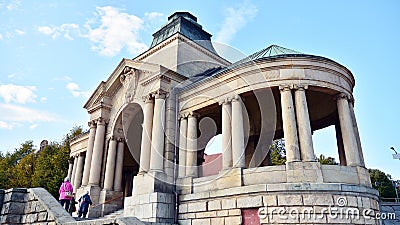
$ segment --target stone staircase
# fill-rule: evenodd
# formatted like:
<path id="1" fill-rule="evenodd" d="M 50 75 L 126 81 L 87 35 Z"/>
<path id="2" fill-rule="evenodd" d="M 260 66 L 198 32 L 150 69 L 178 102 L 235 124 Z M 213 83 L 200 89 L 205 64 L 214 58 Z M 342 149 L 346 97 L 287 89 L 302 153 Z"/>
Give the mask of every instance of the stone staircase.
<path id="1" fill-rule="evenodd" d="M 118 210 L 112 213 L 106 215 L 100 218 L 101 219 L 111 219 L 120 218 L 124 216 L 124 209 L 119 209 L 121 210 Z"/>

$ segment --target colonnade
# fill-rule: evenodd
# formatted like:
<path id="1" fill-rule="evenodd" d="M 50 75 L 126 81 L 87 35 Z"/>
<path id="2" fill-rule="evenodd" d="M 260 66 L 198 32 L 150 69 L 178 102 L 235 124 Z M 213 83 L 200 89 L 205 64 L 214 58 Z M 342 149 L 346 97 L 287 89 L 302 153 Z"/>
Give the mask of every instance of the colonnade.
<path id="1" fill-rule="evenodd" d="M 317 160 L 314 151 L 310 118 L 307 102 L 306 92 L 307 86 L 293 85 L 280 86 L 282 122 L 285 142 L 287 162 L 313 162 Z M 220 103 L 222 110 L 222 169 L 237 168 L 245 168 L 245 142 L 243 116 L 243 110 L 246 110 L 240 96 L 237 95 L 232 98 L 227 98 Z M 364 166 L 364 162 L 361 147 L 359 135 L 354 113 L 352 99 L 342 93 L 336 96 L 340 128 L 340 137 L 338 137 L 338 142 L 342 141 L 344 156 L 340 155 L 341 165 L 354 166 Z M 180 115 L 179 161 L 178 177 L 198 177 L 197 166 L 197 147 L 197 122 L 198 115 L 194 112 L 183 114 Z"/>
<path id="2" fill-rule="evenodd" d="M 104 118 L 99 118 L 88 123 L 90 128 L 87 148 L 85 152 L 78 153 L 70 158 L 69 163 L 68 177 L 70 177 L 75 191 L 80 187 L 89 185 L 92 186 L 99 186 L 101 174 L 102 160 L 104 150 L 105 132 L 106 124 Z M 119 138 L 111 137 L 109 143 L 105 176 L 104 181 L 104 189 L 107 190 L 122 191 L 122 186 L 123 155 L 124 153 L 124 138 Z"/>

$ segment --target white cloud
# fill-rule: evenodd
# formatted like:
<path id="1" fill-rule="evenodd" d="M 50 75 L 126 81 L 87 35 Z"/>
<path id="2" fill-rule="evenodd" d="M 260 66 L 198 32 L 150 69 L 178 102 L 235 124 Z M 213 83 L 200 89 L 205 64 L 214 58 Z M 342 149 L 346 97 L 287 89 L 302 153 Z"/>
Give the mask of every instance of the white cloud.
<path id="1" fill-rule="evenodd" d="M 6 103 L 13 102 L 24 104 L 30 102 L 35 102 L 35 98 L 37 97 L 34 93 L 33 91 L 35 91 L 37 87 L 33 86 L 22 86 L 11 84 L 7 84 L 3 85 L 0 85 L 0 95 L 4 100 Z"/>
<path id="2" fill-rule="evenodd" d="M 140 38 L 139 31 L 145 28 L 145 22 L 148 26 L 156 22 L 159 22 L 164 15 L 162 13 L 154 12 L 145 13 L 144 17 L 142 18 L 120 11 L 120 9 L 110 6 L 103 7 L 97 7 L 93 17 L 87 20 L 83 27 L 73 23 L 67 23 L 57 26 L 52 25 L 40 26 L 36 29 L 41 33 L 50 36 L 55 39 L 61 36 L 72 41 L 76 37 L 87 38 L 90 42 L 92 46 L 91 49 L 104 56 L 114 56 L 121 52 L 125 48 L 132 54 L 137 54 L 145 51 L 147 47 Z"/>
<path id="3" fill-rule="evenodd" d="M 67 84 L 66 87 L 71 93 L 74 97 L 81 97 L 79 96 L 87 98 L 91 96 L 89 95 L 92 94 L 88 91 L 81 91 L 79 85 L 73 82 L 71 82 Z"/>
<path id="4" fill-rule="evenodd" d="M 145 18 L 148 20 L 152 20 L 159 19 L 164 17 L 164 14 L 157 12 L 146 12 L 145 14 Z"/>
<path id="5" fill-rule="evenodd" d="M 0 129 L 12 130 L 13 128 L 22 126 L 22 124 L 10 122 L 9 123 L 2 121 L 0 121 Z"/>
<path id="6" fill-rule="evenodd" d="M 11 79 L 16 77 L 17 74 L 15 73 L 13 73 L 6 76 Z"/>
<path id="7" fill-rule="evenodd" d="M 40 26 L 39 28 L 38 26 L 38 31 L 46 35 L 50 35 L 54 33 L 55 31 L 56 30 L 48 26 Z"/>
<path id="8" fill-rule="evenodd" d="M 45 34 L 46 35 L 52 35 L 50 36 L 54 39 L 61 35 L 65 38 L 69 40 L 73 40 L 73 36 L 80 36 L 80 29 L 78 24 L 68 23 L 57 26 L 39 26 L 37 30 L 41 33 Z"/>
<path id="9" fill-rule="evenodd" d="M 53 78 L 52 82 L 53 81 L 70 81 L 73 79 L 69 76 L 65 76 L 61 77 L 57 77 Z"/>
<path id="10" fill-rule="evenodd" d="M 23 31 L 18 29 L 15 29 L 16 34 L 20 35 L 24 35 L 26 32 Z"/>
<path id="11" fill-rule="evenodd" d="M 46 102 L 48 100 L 47 97 L 43 97 L 39 100 L 42 102 Z"/>
<path id="12" fill-rule="evenodd" d="M 0 34 L 0 40 L 4 39 L 3 38 L 2 34 Z"/>
<path id="13" fill-rule="evenodd" d="M 12 10 L 16 9 L 21 5 L 21 1 L 19 0 L 11 0 L 6 6 L 7 10 Z"/>
<path id="14" fill-rule="evenodd" d="M 29 129 L 33 130 L 34 129 L 39 125 L 37 124 L 33 124 L 29 126 Z"/>
<path id="15" fill-rule="evenodd" d="M 11 104 L 0 104 L 0 120 L 8 124 L 17 123 L 30 122 L 28 123 L 41 122 L 52 122 L 57 120 L 56 116 L 47 112 L 33 109 L 27 107 L 19 106 Z"/>
<path id="16" fill-rule="evenodd" d="M 235 7 L 230 7 L 226 9 L 226 16 L 222 24 L 221 30 L 217 33 L 215 41 L 223 43 L 228 43 L 240 29 L 242 29 L 247 23 L 249 21 L 255 17 L 257 13 L 257 9 L 256 6 L 246 1 L 241 4 Z"/>
<path id="17" fill-rule="evenodd" d="M 95 14 L 95 18 L 89 19 L 85 25 L 89 32 L 85 35 L 92 43 L 92 49 L 96 51 L 101 55 L 108 56 L 114 56 L 120 52 L 125 46 L 131 54 L 136 54 L 146 50 L 147 46 L 140 40 L 138 33 L 143 27 L 143 20 L 136 16 L 121 12 L 116 8 L 109 6 L 97 7 L 97 13 Z"/>

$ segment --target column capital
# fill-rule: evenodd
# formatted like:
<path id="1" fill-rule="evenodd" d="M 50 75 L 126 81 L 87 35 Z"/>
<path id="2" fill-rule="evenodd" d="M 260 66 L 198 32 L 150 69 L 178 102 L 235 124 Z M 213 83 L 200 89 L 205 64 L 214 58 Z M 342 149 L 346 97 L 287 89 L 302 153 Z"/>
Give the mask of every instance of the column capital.
<path id="1" fill-rule="evenodd" d="M 179 120 L 184 119 L 188 117 L 190 113 L 188 112 L 183 112 L 185 113 L 180 113 L 179 116 Z"/>
<path id="2" fill-rule="evenodd" d="M 200 114 L 196 112 L 192 112 L 194 111 L 188 113 L 188 117 L 195 117 L 196 118 L 200 117 Z"/>
<path id="3" fill-rule="evenodd" d="M 167 96 L 167 92 L 166 92 L 162 90 L 158 90 L 154 92 L 153 91 L 152 96 L 156 99 L 165 99 Z"/>
<path id="4" fill-rule="evenodd" d="M 97 120 L 92 120 L 88 122 L 88 126 L 91 128 L 95 128 L 97 124 L 96 121 Z"/>
<path id="5" fill-rule="evenodd" d="M 148 94 L 144 96 L 142 96 L 142 101 L 145 103 L 153 103 L 153 98 L 152 94 Z"/>
<path id="6" fill-rule="evenodd" d="M 100 117 L 96 119 L 97 125 L 105 125 L 106 122 L 105 118 L 101 117 Z"/>
<path id="7" fill-rule="evenodd" d="M 77 154 L 79 155 L 77 156 L 85 156 L 85 152 L 81 152 Z"/>
<path id="8" fill-rule="evenodd" d="M 291 91 L 289 90 L 293 89 L 293 85 L 281 85 L 280 84 L 279 89 L 281 92 L 287 91 Z"/>
<path id="9" fill-rule="evenodd" d="M 118 139 L 117 137 L 117 141 L 120 142 L 124 142 L 124 138 L 119 137 Z"/>
<path id="10" fill-rule="evenodd" d="M 344 99 L 349 100 L 350 98 L 348 95 L 342 92 L 340 93 L 335 95 L 334 98 L 336 101 L 342 99 Z"/>
<path id="11" fill-rule="evenodd" d="M 223 99 L 218 102 L 219 105 L 230 104 L 232 100 L 232 97 L 227 97 Z"/>
<path id="12" fill-rule="evenodd" d="M 241 101 L 242 99 L 240 95 L 236 95 L 232 97 L 231 101 L 234 102 Z"/>
<path id="13" fill-rule="evenodd" d="M 308 89 L 308 85 L 296 84 L 292 86 L 292 89 L 302 91 L 306 91 L 304 90 Z"/>

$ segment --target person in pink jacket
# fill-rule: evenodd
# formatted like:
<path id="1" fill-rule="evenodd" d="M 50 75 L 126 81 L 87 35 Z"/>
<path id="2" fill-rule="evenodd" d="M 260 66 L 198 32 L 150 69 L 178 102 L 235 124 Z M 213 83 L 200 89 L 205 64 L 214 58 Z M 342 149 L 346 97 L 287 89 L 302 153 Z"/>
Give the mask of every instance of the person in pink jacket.
<path id="1" fill-rule="evenodd" d="M 69 177 L 66 177 L 60 187 L 59 192 L 60 196 L 59 199 L 62 206 L 63 208 L 65 204 L 65 209 L 68 211 L 71 199 L 73 198 L 73 186 L 71 185 Z"/>

